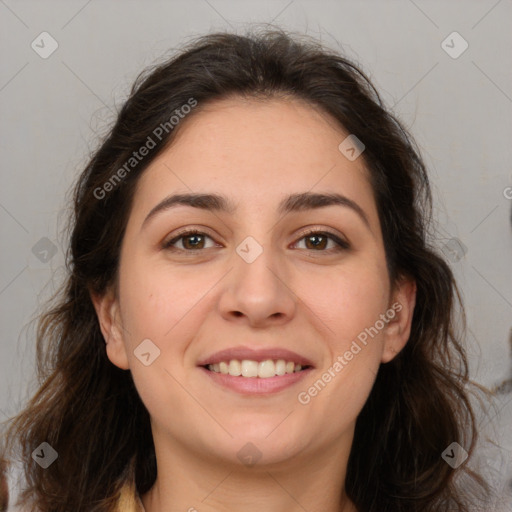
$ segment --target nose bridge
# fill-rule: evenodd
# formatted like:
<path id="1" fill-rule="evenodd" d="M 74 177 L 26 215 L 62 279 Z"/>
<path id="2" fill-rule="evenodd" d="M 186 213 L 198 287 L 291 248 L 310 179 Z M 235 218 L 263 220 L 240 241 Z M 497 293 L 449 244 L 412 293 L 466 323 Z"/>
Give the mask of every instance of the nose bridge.
<path id="1" fill-rule="evenodd" d="M 269 236 L 265 235 L 265 237 L 259 236 L 261 243 L 254 237 L 250 235 L 243 240 L 236 248 L 235 267 L 235 272 L 237 275 L 237 281 L 242 285 L 250 284 L 252 289 L 256 286 L 267 289 L 275 287 L 276 273 L 278 273 L 279 263 L 275 248 L 272 247 L 272 242 Z"/>
<path id="2" fill-rule="evenodd" d="M 230 316 L 245 316 L 251 324 L 264 322 L 273 318 L 288 318 L 293 315 L 295 301 L 289 285 L 285 285 L 287 279 L 284 259 L 277 249 L 272 246 L 272 237 L 268 229 L 263 228 L 258 230 L 257 234 L 247 236 L 237 245 L 232 259 L 234 267 L 230 279 L 228 288 L 224 294 L 221 303 L 222 314 Z"/>

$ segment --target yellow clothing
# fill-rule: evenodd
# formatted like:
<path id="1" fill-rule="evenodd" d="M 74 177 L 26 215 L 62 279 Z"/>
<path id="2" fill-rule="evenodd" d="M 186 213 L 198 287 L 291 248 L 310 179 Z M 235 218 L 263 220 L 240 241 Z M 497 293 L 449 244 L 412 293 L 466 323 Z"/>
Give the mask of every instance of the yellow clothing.
<path id="1" fill-rule="evenodd" d="M 130 481 L 124 485 L 122 489 L 117 503 L 116 512 L 145 512 L 144 507 L 136 490 L 134 482 Z"/>

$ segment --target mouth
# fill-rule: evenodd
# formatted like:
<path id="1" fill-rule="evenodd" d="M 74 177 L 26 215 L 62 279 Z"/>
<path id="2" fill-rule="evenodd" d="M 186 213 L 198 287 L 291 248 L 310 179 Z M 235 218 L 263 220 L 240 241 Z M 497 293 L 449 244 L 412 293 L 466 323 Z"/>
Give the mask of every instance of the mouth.
<path id="1" fill-rule="evenodd" d="M 222 350 L 199 361 L 198 367 L 215 383 L 226 389 L 242 394 L 265 394 L 278 392 L 301 380 L 314 369 L 313 363 L 307 358 L 289 350 L 279 348 L 259 350 L 255 350 L 244 347 Z"/>
<path id="2" fill-rule="evenodd" d="M 200 365 L 207 370 L 219 374 L 228 375 L 232 377 L 253 378 L 266 379 L 301 372 L 313 367 L 310 365 L 302 365 L 293 361 L 287 361 L 284 359 L 279 359 L 275 360 L 269 359 L 258 362 L 258 361 L 246 359 L 240 360 L 232 359 L 217 363 Z"/>

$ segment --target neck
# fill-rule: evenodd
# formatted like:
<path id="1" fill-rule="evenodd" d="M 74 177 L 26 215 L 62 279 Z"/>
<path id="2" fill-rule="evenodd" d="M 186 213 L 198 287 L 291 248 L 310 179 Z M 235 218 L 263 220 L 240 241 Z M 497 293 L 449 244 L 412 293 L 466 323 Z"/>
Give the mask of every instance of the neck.
<path id="1" fill-rule="evenodd" d="M 312 453 L 304 451 L 285 461 L 277 461 L 264 465 L 245 466 L 239 462 L 210 457 L 173 442 L 155 442 L 158 470 L 158 475 L 154 485 L 141 499 L 146 512 L 180 511 L 199 512 L 225 512 L 235 510 L 247 512 L 303 512 L 307 510 L 321 510 L 325 512 L 358 512 L 344 492 L 344 483 L 352 436 L 350 438 L 325 447 L 322 453 Z"/>

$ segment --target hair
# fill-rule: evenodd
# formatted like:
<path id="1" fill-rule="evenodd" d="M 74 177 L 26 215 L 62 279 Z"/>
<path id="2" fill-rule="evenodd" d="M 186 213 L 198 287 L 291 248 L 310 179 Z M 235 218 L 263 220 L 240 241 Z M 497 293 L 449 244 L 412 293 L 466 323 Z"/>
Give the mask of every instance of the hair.
<path id="1" fill-rule="evenodd" d="M 4 512 L 7 511 L 9 495 L 8 497 L 8 493 L 7 478 L 5 474 L 5 468 L 6 464 L 4 460 L 0 459 L 0 512 Z"/>
<path id="2" fill-rule="evenodd" d="M 357 418 L 344 489 L 360 512 L 474 511 L 476 500 L 489 490 L 483 478 L 469 468 L 467 461 L 455 470 L 440 455 L 453 441 L 461 444 L 471 456 L 477 439 L 475 414 L 471 404 L 467 358 L 461 341 L 465 319 L 461 297 L 450 268 L 431 243 L 432 197 L 426 169 L 413 138 L 386 107 L 369 79 L 354 63 L 315 40 L 272 27 L 240 35 L 221 32 L 201 36 L 186 44 L 178 54 L 140 73 L 113 124 L 77 180 L 73 196 L 73 215 L 69 227 L 70 242 L 66 256 L 67 278 L 39 320 L 37 330 L 38 391 L 19 414 L 11 419 L 7 437 L 11 451 L 17 445 L 23 462 L 26 485 L 20 495 L 20 503 L 44 512 L 110 511 L 131 470 L 140 495 L 151 489 L 156 477 L 156 462 L 149 415 L 137 392 L 130 372 L 115 367 L 108 358 L 90 293 L 101 295 L 117 283 L 120 248 L 139 177 L 155 158 L 205 105 L 228 97 L 267 100 L 288 98 L 301 100 L 329 115 L 343 131 L 355 135 L 366 146 L 362 158 L 368 170 L 380 220 L 390 281 L 393 285 L 407 275 L 416 281 L 417 293 L 410 337 L 404 349 L 391 362 L 381 365 L 369 398 Z M 43 470 L 31 458 L 31 451 L 46 441 L 58 452 L 58 462 Z M 128 172 L 119 172 L 137 149 L 145 144 L 150 135 L 156 146 Z M 168 121 L 195 101 L 198 106 L 171 130 Z M 476 492 L 468 494 L 460 488 L 458 475 L 466 475 Z M 100 193 L 115 174 L 122 179 Z M 155 136 L 155 128 L 167 125 L 160 138 Z"/>

